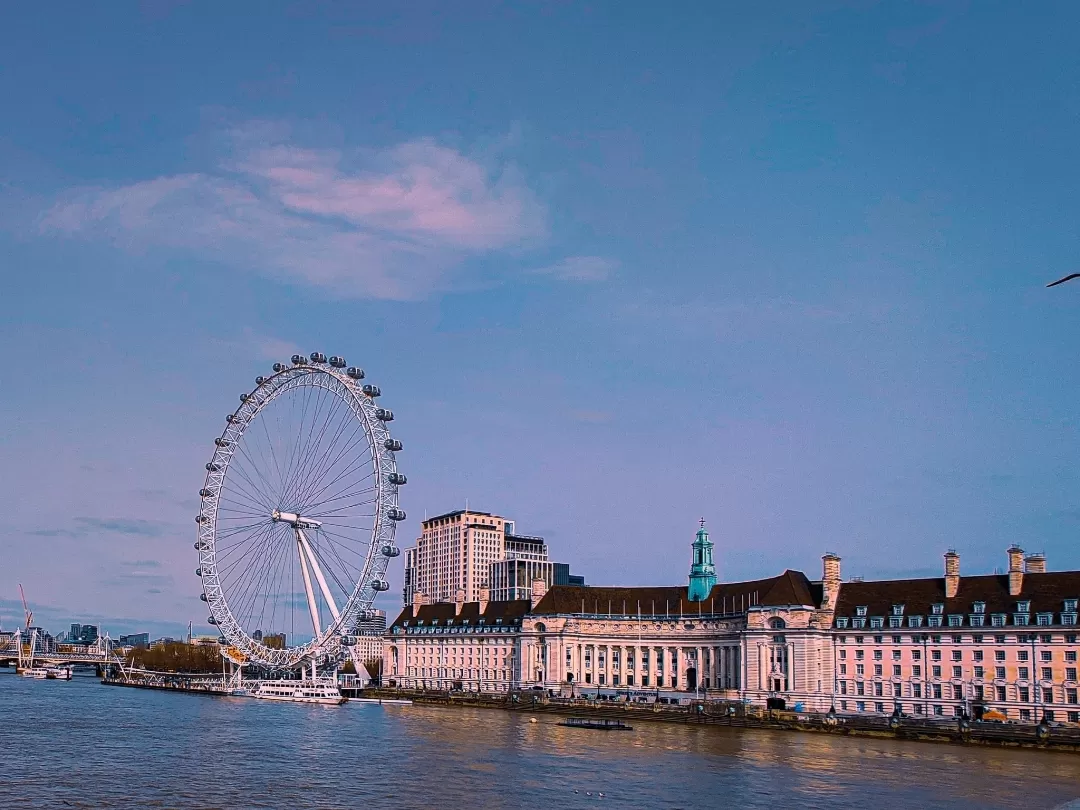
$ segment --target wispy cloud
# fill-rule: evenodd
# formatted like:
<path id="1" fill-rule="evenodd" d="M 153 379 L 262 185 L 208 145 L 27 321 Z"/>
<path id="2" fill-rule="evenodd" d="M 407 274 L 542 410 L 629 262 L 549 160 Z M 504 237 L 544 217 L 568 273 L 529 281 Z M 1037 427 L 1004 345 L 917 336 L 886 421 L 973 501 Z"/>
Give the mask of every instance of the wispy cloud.
<path id="1" fill-rule="evenodd" d="M 75 189 L 64 195 L 38 219 L 40 232 L 86 239 L 105 239 L 135 252 L 163 246 L 318 287 L 338 296 L 407 299 L 423 296 L 444 282 L 444 277 L 469 256 L 515 249 L 546 234 L 546 211 L 511 163 L 485 164 L 431 139 L 413 140 L 384 150 L 349 153 L 337 150 L 307 148 L 292 143 L 271 128 L 253 127 L 233 133 L 214 171 L 171 175 L 122 186 Z"/>
<path id="2" fill-rule="evenodd" d="M 598 256 L 571 256 L 563 259 L 553 264 L 530 271 L 537 275 L 546 275 L 563 281 L 592 282 L 604 281 L 612 276 L 619 266 L 618 261 Z"/>
<path id="3" fill-rule="evenodd" d="M 139 519 L 76 517 L 72 519 L 73 527 L 53 527 L 27 531 L 28 535 L 43 537 L 81 537 L 93 534 L 119 534 L 132 536 L 157 537 L 164 535 L 168 528 L 167 524 Z"/>

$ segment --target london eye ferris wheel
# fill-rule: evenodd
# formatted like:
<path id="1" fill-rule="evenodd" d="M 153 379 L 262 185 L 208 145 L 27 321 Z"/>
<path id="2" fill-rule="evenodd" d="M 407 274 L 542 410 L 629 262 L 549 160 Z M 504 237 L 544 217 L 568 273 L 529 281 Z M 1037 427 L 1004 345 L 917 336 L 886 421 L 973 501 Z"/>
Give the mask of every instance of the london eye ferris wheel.
<path id="1" fill-rule="evenodd" d="M 291 364 L 275 363 L 270 377 L 257 376 L 253 391 L 240 395 L 240 405 L 226 417 L 226 426 L 217 440 L 200 494 L 197 548 L 203 600 L 209 606 L 209 623 L 216 626 L 233 659 L 273 669 L 292 668 L 323 655 L 339 655 L 359 622 L 371 616 L 374 597 L 389 587 L 384 576 L 389 560 L 401 553 L 394 541 L 396 524 L 407 516 L 398 504 L 398 490 L 407 480 L 397 469 L 396 455 L 403 447 L 388 431 L 394 413 L 378 405 L 379 387 L 364 382 L 364 372 L 339 357 L 314 352 L 308 357 L 293 355 Z"/>

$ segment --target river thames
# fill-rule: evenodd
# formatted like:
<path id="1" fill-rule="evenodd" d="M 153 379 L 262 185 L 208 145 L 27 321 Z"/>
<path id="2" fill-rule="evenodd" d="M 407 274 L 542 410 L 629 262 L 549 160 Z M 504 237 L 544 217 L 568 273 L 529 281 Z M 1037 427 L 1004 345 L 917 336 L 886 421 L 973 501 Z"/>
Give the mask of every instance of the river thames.
<path id="1" fill-rule="evenodd" d="M 107 687 L 86 676 L 67 683 L 24 679 L 0 670 L 0 807 L 9 808 L 406 808 L 717 808 L 957 808 L 1056 808 L 1080 798 L 1080 756 L 1073 754 L 975 748 L 762 731 L 639 723 L 633 732 L 599 732 L 559 727 L 558 718 L 541 715 L 531 724 L 527 714 L 414 706 L 386 707 L 351 703 L 335 708 Z"/>

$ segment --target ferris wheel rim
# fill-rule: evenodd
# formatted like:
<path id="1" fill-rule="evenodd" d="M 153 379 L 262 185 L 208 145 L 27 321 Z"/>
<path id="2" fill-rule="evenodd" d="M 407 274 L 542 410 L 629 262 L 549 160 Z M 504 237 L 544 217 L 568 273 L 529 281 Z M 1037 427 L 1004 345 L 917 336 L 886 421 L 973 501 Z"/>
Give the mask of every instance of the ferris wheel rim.
<path id="1" fill-rule="evenodd" d="M 359 621 L 368 617 L 381 583 L 385 589 L 385 572 L 389 562 L 388 549 L 393 549 L 397 523 L 405 516 L 399 508 L 398 480 L 405 481 L 397 472 L 396 453 L 402 446 L 392 438 L 386 422 L 393 416 L 375 404 L 378 387 L 359 384 L 362 373 L 357 376 L 324 362 L 295 362 L 292 366 L 277 364 L 273 375 L 257 378 L 254 390 L 241 397 L 241 405 L 227 418 L 226 427 L 217 439 L 200 494 L 197 541 L 200 563 L 198 571 L 203 587 L 202 598 L 221 637 L 248 662 L 274 668 L 292 668 L 316 654 L 336 652 L 327 648 L 331 640 L 353 630 Z M 370 452 L 374 475 L 373 520 L 365 560 L 340 612 L 307 642 L 293 647 L 273 648 L 253 638 L 234 613 L 219 574 L 217 557 L 219 509 L 230 466 L 247 430 L 263 410 L 281 396 L 304 385 L 320 386 L 348 406 L 354 418 L 360 423 Z"/>

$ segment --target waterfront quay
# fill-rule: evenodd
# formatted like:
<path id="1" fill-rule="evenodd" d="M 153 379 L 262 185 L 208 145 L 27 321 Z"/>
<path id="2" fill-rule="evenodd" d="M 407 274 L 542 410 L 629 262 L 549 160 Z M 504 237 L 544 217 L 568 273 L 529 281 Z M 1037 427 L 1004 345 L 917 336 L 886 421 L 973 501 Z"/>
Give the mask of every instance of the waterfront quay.
<path id="1" fill-rule="evenodd" d="M 1029 748 L 1080 753 L 1080 728 L 1066 724 L 1038 725 L 900 716 L 883 717 L 870 714 L 811 713 L 764 709 L 737 703 L 691 701 L 685 704 L 642 703 L 547 697 L 531 692 L 500 695 L 404 690 L 353 690 L 352 695 L 386 699 L 407 699 L 414 703 L 462 708 L 492 709 L 536 715 L 543 714 L 616 720 L 638 723 L 670 723 L 721 728 L 749 728 L 778 731 L 804 732 L 856 737 L 870 737 L 911 741 Z"/>

